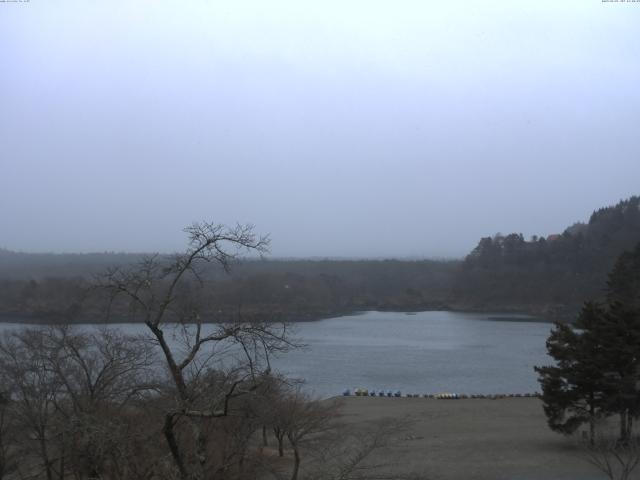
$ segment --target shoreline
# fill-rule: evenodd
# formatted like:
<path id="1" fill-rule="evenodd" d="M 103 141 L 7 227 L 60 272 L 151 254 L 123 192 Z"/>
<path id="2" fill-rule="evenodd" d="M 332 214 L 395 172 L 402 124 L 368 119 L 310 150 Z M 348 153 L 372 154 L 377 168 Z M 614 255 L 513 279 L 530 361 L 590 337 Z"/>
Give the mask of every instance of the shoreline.
<path id="1" fill-rule="evenodd" d="M 440 307 L 434 308 L 421 308 L 401 309 L 383 308 L 377 307 L 340 310 L 320 313 L 292 314 L 283 315 L 283 319 L 273 321 L 273 323 L 301 323 L 314 322 L 348 316 L 360 315 L 369 312 L 393 313 L 402 314 L 413 314 L 436 311 L 446 311 L 454 313 L 467 313 L 488 314 L 487 320 L 505 322 L 525 322 L 552 323 L 556 321 L 543 314 L 540 310 L 528 309 L 501 308 L 489 309 L 485 308 L 455 307 Z M 134 321 L 123 319 L 118 319 L 107 321 L 102 321 L 87 319 L 75 319 L 71 321 L 64 321 L 61 314 L 54 313 L 40 314 L 12 313 L 0 313 L 0 323 L 15 323 L 29 325 L 54 325 L 71 324 L 106 325 L 128 323 L 143 323 L 142 320 Z M 213 321 L 202 321 L 203 324 L 224 323 Z"/>

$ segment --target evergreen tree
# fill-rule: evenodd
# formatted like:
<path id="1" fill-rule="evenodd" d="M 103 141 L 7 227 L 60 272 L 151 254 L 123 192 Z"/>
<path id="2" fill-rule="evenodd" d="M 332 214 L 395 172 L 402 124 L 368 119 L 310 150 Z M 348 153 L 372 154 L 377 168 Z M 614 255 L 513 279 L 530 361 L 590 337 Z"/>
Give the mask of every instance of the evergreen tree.
<path id="1" fill-rule="evenodd" d="M 618 258 L 609 276 L 607 284 L 607 300 L 610 305 L 618 302 L 625 305 L 629 308 L 636 311 L 640 310 L 640 242 L 633 251 L 625 252 Z"/>
<path id="2" fill-rule="evenodd" d="M 582 424 L 589 423 L 592 442 L 595 434 L 595 422 L 599 418 L 618 414 L 620 421 L 620 442 L 626 444 L 631 439 L 633 420 L 640 416 L 640 245 L 633 251 L 622 254 L 609 276 L 606 307 L 590 302 L 586 303 L 576 321 L 573 325 L 557 324 L 547 342 L 548 353 L 556 362 L 555 366 L 536 367 L 543 392 L 544 409 L 550 426 L 553 430 L 567 434 L 572 433 Z"/>
<path id="3" fill-rule="evenodd" d="M 620 441 L 625 444 L 630 440 L 633 422 L 640 414 L 640 315 L 638 310 L 620 302 L 615 302 L 609 305 L 609 309 L 602 322 L 598 327 L 602 353 L 599 359 L 600 366 L 605 375 L 606 388 L 608 392 L 604 408 L 609 414 L 617 414 L 620 418 Z"/>
<path id="4" fill-rule="evenodd" d="M 625 444 L 630 438 L 634 418 L 640 417 L 640 244 L 633 250 L 622 254 L 617 260 L 614 267 L 609 275 L 607 293 L 608 312 L 606 318 L 606 328 L 602 336 L 606 351 L 611 354 L 607 356 L 608 364 L 608 379 L 613 393 L 609 399 L 608 411 L 620 415 L 620 440 Z"/>
<path id="5" fill-rule="evenodd" d="M 601 350 L 597 337 L 596 329 L 604 315 L 604 310 L 596 303 L 587 303 L 573 326 L 565 324 L 556 324 L 547 341 L 547 349 L 550 356 L 556 360 L 556 366 L 535 367 L 542 387 L 542 397 L 549 427 L 555 431 L 566 434 L 571 434 L 584 424 L 590 424 L 590 442 L 594 441 L 596 421 L 605 414 L 603 406 L 607 394 L 606 390 L 608 386 L 600 366 Z"/>

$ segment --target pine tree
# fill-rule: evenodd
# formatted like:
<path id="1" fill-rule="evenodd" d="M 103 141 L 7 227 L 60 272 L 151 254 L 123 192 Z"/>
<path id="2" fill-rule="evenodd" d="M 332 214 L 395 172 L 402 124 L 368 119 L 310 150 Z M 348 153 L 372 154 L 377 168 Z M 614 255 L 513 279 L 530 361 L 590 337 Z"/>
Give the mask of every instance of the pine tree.
<path id="1" fill-rule="evenodd" d="M 633 422 L 640 414 L 640 318 L 639 311 L 619 302 L 611 304 L 599 329 L 599 340 L 602 346 L 603 354 L 599 360 L 600 366 L 605 375 L 606 388 L 608 392 L 604 408 L 610 415 L 618 414 L 620 418 L 620 442 L 625 444 L 630 440 Z"/>
<path id="2" fill-rule="evenodd" d="M 618 258 L 609 276 L 607 283 L 607 301 L 611 306 L 617 302 L 624 304 L 627 308 L 638 311 L 640 310 L 640 242 L 633 251 L 625 252 Z"/>
<path id="3" fill-rule="evenodd" d="M 631 435 L 633 419 L 640 416 L 640 243 L 633 251 L 625 252 L 619 257 L 609 276 L 607 284 L 607 294 L 608 312 L 606 318 L 606 327 L 602 335 L 602 340 L 609 355 L 607 357 L 608 380 L 613 393 L 606 408 L 610 413 L 620 415 L 620 441 L 627 444 Z"/>
<path id="4" fill-rule="evenodd" d="M 626 252 L 620 256 L 609 276 L 606 307 L 588 301 L 573 325 L 557 324 L 547 341 L 548 354 L 557 362 L 555 366 L 536 367 L 543 392 L 544 409 L 551 429 L 566 434 L 572 433 L 581 425 L 587 422 L 590 426 L 590 437 L 593 442 L 596 419 L 618 414 L 620 421 L 620 442 L 625 445 L 631 439 L 633 420 L 640 416 L 640 244 L 631 252 Z"/>
<path id="5" fill-rule="evenodd" d="M 556 360 L 556 366 L 536 367 L 543 392 L 542 399 L 549 426 L 552 430 L 566 434 L 573 434 L 582 424 L 589 424 L 591 442 L 595 437 L 595 426 L 598 419 L 605 415 L 604 406 L 608 384 L 600 366 L 602 353 L 595 330 L 600 323 L 605 313 L 601 307 L 594 303 L 586 303 L 574 325 L 556 324 L 547 342 L 547 349 L 550 356 Z"/>

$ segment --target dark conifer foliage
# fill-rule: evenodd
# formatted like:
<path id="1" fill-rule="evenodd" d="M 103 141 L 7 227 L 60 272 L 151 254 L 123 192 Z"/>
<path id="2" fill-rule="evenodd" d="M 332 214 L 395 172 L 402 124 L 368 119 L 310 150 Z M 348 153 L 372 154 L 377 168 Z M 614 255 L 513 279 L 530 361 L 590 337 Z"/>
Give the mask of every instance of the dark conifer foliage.
<path id="1" fill-rule="evenodd" d="M 543 237 L 534 236 L 526 241 L 521 234 L 499 235 L 482 238 L 476 247 L 466 258 L 454 281 L 453 296 L 457 302 L 476 308 L 488 308 L 492 305 L 510 306 L 514 309 L 528 310 L 530 306 L 545 306 L 548 314 L 553 317 L 575 315 L 584 301 L 590 298 L 604 300 L 606 278 L 621 253 L 633 249 L 640 240 L 640 197 L 634 196 L 615 205 L 595 211 L 587 224 L 577 223 L 566 229 L 562 234 Z M 617 273 L 613 274 L 611 281 L 629 285 L 626 277 L 638 267 L 630 253 L 618 260 Z"/>
<path id="2" fill-rule="evenodd" d="M 604 400 L 607 395 L 605 377 L 602 370 L 601 347 L 598 340 L 598 335 L 605 312 L 601 307 L 593 303 L 586 303 L 573 326 L 566 324 L 557 324 L 547 341 L 547 348 L 550 356 L 556 360 L 556 366 L 535 367 L 542 387 L 544 407 L 550 429 L 569 435 L 586 422 L 590 427 L 590 438 L 593 442 L 595 435 L 595 426 L 598 419 L 606 415 L 604 408 Z"/>
<path id="3" fill-rule="evenodd" d="M 624 252 L 617 260 L 614 267 L 609 276 L 608 282 L 607 299 L 609 303 L 619 302 L 628 306 L 634 309 L 640 308 L 640 269 L 640 242 L 633 251 Z"/>
<path id="4" fill-rule="evenodd" d="M 592 442 L 597 420 L 614 415 L 619 416 L 619 440 L 623 443 L 630 441 L 634 418 L 640 417 L 640 307 L 637 301 L 640 294 L 640 269 L 632 268 L 640 263 L 640 244 L 633 251 L 622 253 L 609 277 L 606 304 L 587 302 L 573 325 L 557 324 L 546 343 L 549 355 L 557 361 L 555 366 L 536 367 L 543 392 L 544 408 L 551 428 L 562 433 L 572 433 L 582 424 L 589 422 Z"/>

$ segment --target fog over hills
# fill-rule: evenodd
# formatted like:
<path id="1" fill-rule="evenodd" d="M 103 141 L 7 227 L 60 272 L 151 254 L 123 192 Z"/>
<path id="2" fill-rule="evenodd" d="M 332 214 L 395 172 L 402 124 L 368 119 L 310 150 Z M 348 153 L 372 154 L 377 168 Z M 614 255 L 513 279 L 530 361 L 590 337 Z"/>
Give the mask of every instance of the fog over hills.
<path id="1" fill-rule="evenodd" d="M 252 1 L 229 4 L 199 1 L 177 7 L 175 1 L 37 2 L 2 5 L 0 20 L 0 59 L 5 73 L 0 78 L 0 247 L 31 252 L 174 251 L 183 247 L 182 228 L 194 221 L 255 223 L 257 232 L 272 234 L 274 257 L 463 257 L 480 238 L 504 230 L 541 235 L 561 232 L 572 221 L 587 217 L 593 205 L 609 205 L 637 193 L 640 105 L 639 10 L 636 5 L 577 1 L 403 2 L 401 7 L 383 1 L 321 2 L 308 6 L 292 0 Z"/>

